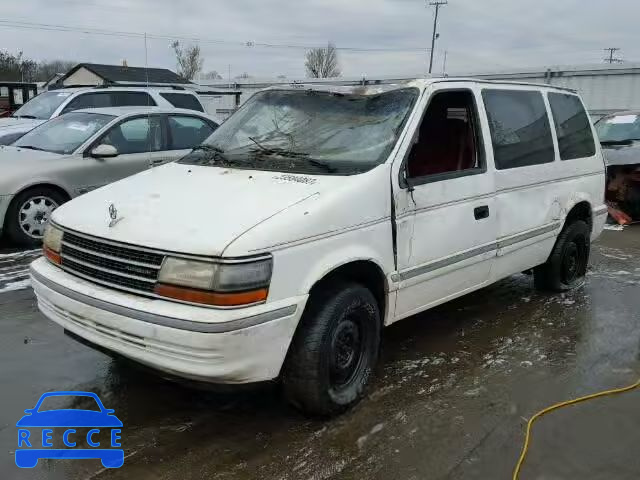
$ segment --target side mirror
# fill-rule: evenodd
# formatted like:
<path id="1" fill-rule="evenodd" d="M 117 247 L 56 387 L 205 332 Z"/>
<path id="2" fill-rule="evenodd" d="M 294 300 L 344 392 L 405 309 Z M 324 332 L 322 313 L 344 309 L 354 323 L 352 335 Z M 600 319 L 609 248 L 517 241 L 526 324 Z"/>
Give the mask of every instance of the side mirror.
<path id="1" fill-rule="evenodd" d="M 118 156 L 118 150 L 114 146 L 106 144 L 102 144 L 97 146 L 91 150 L 90 155 L 95 158 L 110 158 Z"/>

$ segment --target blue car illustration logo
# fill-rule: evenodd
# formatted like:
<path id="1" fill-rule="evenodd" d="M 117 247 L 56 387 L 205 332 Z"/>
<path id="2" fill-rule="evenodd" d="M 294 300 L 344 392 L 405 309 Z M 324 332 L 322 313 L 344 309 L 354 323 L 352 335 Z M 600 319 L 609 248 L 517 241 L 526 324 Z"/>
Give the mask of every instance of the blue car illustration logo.
<path id="1" fill-rule="evenodd" d="M 23 468 L 32 468 L 36 466 L 39 459 L 100 459 L 104 468 L 120 468 L 124 462 L 124 452 L 120 443 L 122 422 L 113 414 L 114 410 L 105 408 L 97 395 L 91 392 L 72 391 L 52 392 L 43 394 L 33 409 L 24 410 L 26 414 L 17 422 L 18 432 L 18 448 L 15 452 L 15 461 L 17 466 Z M 69 408 L 40 411 L 43 403 L 49 397 L 89 397 L 95 400 L 99 410 L 73 409 Z M 66 448 L 53 448 L 53 428 L 64 428 L 62 439 Z M 100 433 L 100 429 L 110 429 L 109 442 L 111 448 L 104 448 L 104 440 L 98 441 L 97 437 Z M 90 448 L 74 448 L 77 444 L 76 440 L 84 440 Z M 91 429 L 82 437 L 75 428 L 87 428 Z M 29 429 L 42 428 L 41 434 Z M 80 401 L 87 400 L 82 398 L 71 399 Z"/>

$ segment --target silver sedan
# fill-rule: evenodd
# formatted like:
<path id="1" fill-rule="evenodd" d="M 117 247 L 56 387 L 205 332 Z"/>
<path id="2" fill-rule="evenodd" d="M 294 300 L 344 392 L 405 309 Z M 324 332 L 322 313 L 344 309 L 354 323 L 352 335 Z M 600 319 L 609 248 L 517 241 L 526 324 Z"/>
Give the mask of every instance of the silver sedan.
<path id="1" fill-rule="evenodd" d="M 189 110 L 142 107 L 118 107 L 75 111 L 53 119 L 35 128 L 10 146 L 0 148 L 0 233 L 5 233 L 12 243 L 24 245 L 35 245 L 42 237 L 45 225 L 54 209 L 72 198 L 115 181 L 142 171 L 180 158 L 205 140 L 219 126 L 211 117 Z"/>

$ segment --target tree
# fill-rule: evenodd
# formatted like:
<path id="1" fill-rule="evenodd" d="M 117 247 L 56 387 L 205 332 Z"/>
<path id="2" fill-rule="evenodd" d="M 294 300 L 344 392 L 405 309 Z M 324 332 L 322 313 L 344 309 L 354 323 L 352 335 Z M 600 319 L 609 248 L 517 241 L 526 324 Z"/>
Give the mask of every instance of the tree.
<path id="1" fill-rule="evenodd" d="M 337 51 L 335 45 L 331 42 L 329 42 L 326 47 L 310 49 L 306 54 L 305 65 L 308 76 L 314 78 L 323 78 L 338 77 L 341 73 L 339 66 Z"/>
<path id="2" fill-rule="evenodd" d="M 213 70 L 203 74 L 203 79 L 210 80 L 219 80 L 223 78 L 217 71 Z"/>
<path id="3" fill-rule="evenodd" d="M 194 45 L 184 48 L 180 45 L 179 41 L 175 40 L 171 45 L 175 52 L 178 65 L 178 71 L 177 73 L 187 80 L 193 80 L 202 69 L 204 61 L 201 57 L 201 51 L 199 45 Z"/>
<path id="4" fill-rule="evenodd" d="M 42 61 L 38 64 L 37 77 L 37 81 L 46 81 L 58 73 L 66 73 L 74 67 L 78 62 L 73 61 L 59 60 L 53 60 L 49 61 Z"/>
<path id="5" fill-rule="evenodd" d="M 6 51 L 0 50 L 0 79 L 11 81 L 23 81 L 28 82 L 43 81 L 47 80 L 57 73 L 65 73 L 75 66 L 77 62 L 61 60 L 43 61 L 38 63 L 33 60 L 25 58 L 21 51 L 14 55 Z"/>
<path id="6" fill-rule="evenodd" d="M 0 50 L 0 78 L 7 81 L 21 81 L 30 82 L 35 81 L 37 72 L 37 65 L 35 61 L 23 58 L 23 52 L 21 51 L 14 55 L 5 50 Z"/>

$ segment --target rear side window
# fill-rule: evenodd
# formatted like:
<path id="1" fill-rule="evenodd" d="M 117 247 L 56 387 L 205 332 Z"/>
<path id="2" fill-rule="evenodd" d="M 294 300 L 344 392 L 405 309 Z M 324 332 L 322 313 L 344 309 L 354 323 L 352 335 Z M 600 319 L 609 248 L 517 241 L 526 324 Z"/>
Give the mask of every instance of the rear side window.
<path id="1" fill-rule="evenodd" d="M 186 149 L 190 149 L 200 144 L 213 133 L 214 128 L 202 119 L 188 116 L 179 116 L 169 116 L 168 121 L 171 138 L 171 149 L 177 150 Z"/>
<path id="2" fill-rule="evenodd" d="M 175 107 L 198 111 L 201 112 L 205 112 L 202 106 L 198 100 L 194 95 L 177 93 L 160 93 L 160 95 Z"/>
<path id="3" fill-rule="evenodd" d="M 156 103 L 148 93 L 144 92 L 123 91 L 119 92 L 111 92 L 113 106 L 156 106 Z"/>
<path id="4" fill-rule="evenodd" d="M 567 160 L 586 157 L 592 157 L 595 153 L 595 144 L 591 128 L 588 117 L 581 102 L 577 96 L 568 94 L 554 93 L 549 93 L 548 96 L 555 125 L 558 140 L 560 156 L 561 160 Z"/>
<path id="5" fill-rule="evenodd" d="M 76 110 L 90 108 L 97 108 L 112 107 L 112 101 L 111 96 L 108 92 L 100 93 L 87 93 L 79 95 L 70 101 L 65 107 L 62 113 L 65 113 Z"/>
<path id="6" fill-rule="evenodd" d="M 550 124 L 542 94 L 535 91 L 505 90 L 483 90 L 483 98 L 490 126 L 496 169 L 507 169 L 553 162 L 555 156 Z"/>

